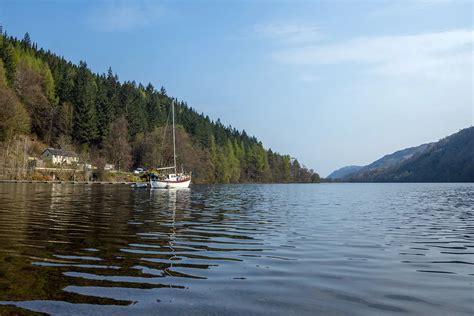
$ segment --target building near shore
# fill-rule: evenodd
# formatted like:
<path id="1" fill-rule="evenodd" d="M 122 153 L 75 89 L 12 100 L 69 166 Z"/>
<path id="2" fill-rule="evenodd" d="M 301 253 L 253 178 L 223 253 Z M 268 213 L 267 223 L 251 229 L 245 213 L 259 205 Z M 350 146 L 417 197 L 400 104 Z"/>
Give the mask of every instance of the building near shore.
<path id="1" fill-rule="evenodd" d="M 107 171 L 111 171 L 115 170 L 115 166 L 112 164 L 110 164 L 106 163 L 104 167 L 104 170 Z"/>
<path id="2" fill-rule="evenodd" d="M 79 162 L 79 158 L 77 154 L 73 152 L 59 149 L 50 148 L 46 148 L 43 152 L 41 156 L 41 159 L 45 161 L 49 161 L 53 163 L 54 164 L 63 164 L 70 165 Z"/>

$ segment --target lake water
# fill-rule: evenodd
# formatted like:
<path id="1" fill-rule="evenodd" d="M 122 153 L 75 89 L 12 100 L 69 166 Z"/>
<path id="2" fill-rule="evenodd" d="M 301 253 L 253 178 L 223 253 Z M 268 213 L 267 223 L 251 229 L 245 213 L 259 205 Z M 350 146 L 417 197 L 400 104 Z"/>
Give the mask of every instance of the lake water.
<path id="1" fill-rule="evenodd" d="M 122 185 L 10 184 L 0 184 L 0 314 L 36 312 L 58 315 L 153 315 L 186 314 L 294 315 L 474 315 L 474 184 L 330 184 L 308 185 L 235 185 L 194 186 L 189 190 L 134 190 Z"/>

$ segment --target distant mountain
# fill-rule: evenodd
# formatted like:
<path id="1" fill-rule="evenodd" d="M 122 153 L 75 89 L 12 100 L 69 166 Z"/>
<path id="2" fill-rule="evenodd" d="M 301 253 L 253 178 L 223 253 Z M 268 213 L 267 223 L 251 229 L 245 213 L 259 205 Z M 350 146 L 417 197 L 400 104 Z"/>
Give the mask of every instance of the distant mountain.
<path id="1" fill-rule="evenodd" d="M 474 127 L 470 127 L 462 130 L 439 141 L 401 150 L 385 156 L 368 165 L 361 168 L 357 171 L 349 174 L 339 180 L 353 182 L 474 182 Z"/>
<path id="2" fill-rule="evenodd" d="M 366 177 L 375 172 L 380 172 L 388 169 L 424 151 L 434 143 L 424 144 L 416 147 L 412 147 L 397 151 L 391 154 L 385 156 L 379 159 L 368 165 L 364 166 L 354 166 L 354 165 L 341 168 L 331 173 L 327 178 L 334 180 L 340 180 L 345 181 L 351 178 L 357 179 L 359 178 Z"/>
<path id="3" fill-rule="evenodd" d="M 357 166 L 353 165 L 351 166 L 346 166 L 334 171 L 329 175 L 327 177 L 328 179 L 335 180 L 342 179 L 347 177 L 355 173 L 361 169 L 362 168 L 364 167 L 360 166 Z"/>
<path id="4" fill-rule="evenodd" d="M 391 154 L 387 155 L 360 169 L 358 174 L 373 170 L 381 170 L 388 169 L 401 163 L 425 151 L 433 145 L 433 143 L 426 143 L 428 144 L 423 144 L 419 146 L 413 147 L 408 148 L 397 151 Z"/>

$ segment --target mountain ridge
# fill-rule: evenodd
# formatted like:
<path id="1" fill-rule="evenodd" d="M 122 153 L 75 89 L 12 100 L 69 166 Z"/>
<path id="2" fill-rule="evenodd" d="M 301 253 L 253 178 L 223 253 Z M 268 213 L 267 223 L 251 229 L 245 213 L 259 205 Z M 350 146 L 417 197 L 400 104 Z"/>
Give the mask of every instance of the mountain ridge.
<path id="1" fill-rule="evenodd" d="M 338 169 L 330 173 L 326 178 L 328 179 L 335 180 L 344 178 L 347 176 L 356 172 L 362 168 L 363 168 L 363 166 L 351 165 L 350 166 L 346 166 Z"/>
<path id="2" fill-rule="evenodd" d="M 468 127 L 457 132 L 442 139 L 437 142 L 428 143 L 396 151 L 381 158 L 353 172 L 332 180 L 348 182 L 474 182 L 474 127 Z"/>

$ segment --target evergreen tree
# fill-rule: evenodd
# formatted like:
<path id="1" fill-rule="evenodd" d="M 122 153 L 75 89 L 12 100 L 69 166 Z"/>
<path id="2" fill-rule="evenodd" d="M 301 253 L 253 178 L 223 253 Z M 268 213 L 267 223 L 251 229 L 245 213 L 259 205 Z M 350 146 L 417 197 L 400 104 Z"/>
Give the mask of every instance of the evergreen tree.
<path id="1" fill-rule="evenodd" d="M 31 46 L 31 41 L 30 36 L 28 32 L 26 32 L 22 41 L 22 45 L 24 49 L 30 48 Z"/>
<path id="2" fill-rule="evenodd" d="M 167 96 L 167 94 L 166 89 L 162 86 L 161 85 L 160 91 L 160 95 L 163 97 Z"/>
<path id="3" fill-rule="evenodd" d="M 107 99 L 110 105 L 111 110 L 111 114 L 114 118 L 118 116 L 118 110 L 120 106 L 119 103 L 119 94 L 120 84 L 117 75 L 114 75 L 113 71 L 112 70 L 110 66 L 107 73 L 107 75 L 106 80 L 104 84 L 106 85 L 106 91 Z"/>
<path id="4" fill-rule="evenodd" d="M 297 159 L 294 159 L 291 166 L 291 171 L 292 181 L 295 182 L 301 182 L 299 181 L 300 171 L 301 167 Z"/>
<path id="5" fill-rule="evenodd" d="M 2 38 L 1 47 L 1 51 L 0 49 L 1 56 L 0 56 L 3 61 L 4 66 L 5 70 L 5 75 L 9 86 L 13 86 L 15 81 L 16 75 L 16 62 L 14 54 L 13 46 L 10 42 L 5 40 L 5 38 Z"/>
<path id="6" fill-rule="evenodd" d="M 19 101 L 12 89 L 7 86 L 5 73 L 2 61 L 0 59 L 0 141 L 9 141 L 16 134 L 21 134 L 28 133 L 30 128 L 30 119 L 28 114 L 23 105 Z"/>
<path id="7" fill-rule="evenodd" d="M 62 71 L 59 77 L 60 79 L 57 84 L 58 98 L 63 102 L 74 102 L 75 76 L 75 69 L 72 67 L 65 67 Z"/>
<path id="8" fill-rule="evenodd" d="M 162 114 L 162 110 L 161 101 L 159 95 L 151 84 L 149 84 L 146 89 L 146 114 L 148 130 L 152 130 L 159 126 L 159 125 L 164 124 L 164 115 Z"/>
<path id="9" fill-rule="evenodd" d="M 235 153 L 234 148 L 230 139 L 229 138 L 226 145 L 227 161 L 228 166 L 230 175 L 230 182 L 234 183 L 238 183 L 240 178 L 240 162 Z"/>
<path id="10" fill-rule="evenodd" d="M 124 84 L 125 87 L 123 95 L 123 100 L 125 107 L 126 118 L 127 118 L 129 125 L 129 133 L 132 137 L 139 133 L 144 132 L 147 128 L 147 120 L 145 115 L 146 113 L 145 109 L 146 107 L 146 97 L 145 92 L 142 86 L 136 87 L 134 82 Z"/>
<path id="11" fill-rule="evenodd" d="M 285 182 L 290 182 L 291 180 L 291 162 L 290 164 L 291 159 L 289 155 L 284 155 L 282 158 L 282 174 L 283 178 L 282 181 Z"/>
<path id="12" fill-rule="evenodd" d="M 113 111 L 112 106 L 109 99 L 107 97 L 107 93 L 106 86 L 101 79 L 100 81 L 98 81 L 102 83 L 98 85 L 97 96 L 96 100 L 97 112 L 97 125 L 98 139 L 99 143 L 104 142 L 108 134 L 111 121 L 113 117 Z"/>
<path id="13" fill-rule="evenodd" d="M 96 84 L 92 75 L 88 69 L 86 63 L 81 61 L 75 79 L 75 93 L 74 97 L 75 101 L 74 106 L 74 126 L 73 137 L 77 142 L 82 144 L 91 143 L 97 139 L 97 123 L 95 107 L 97 88 Z"/>

